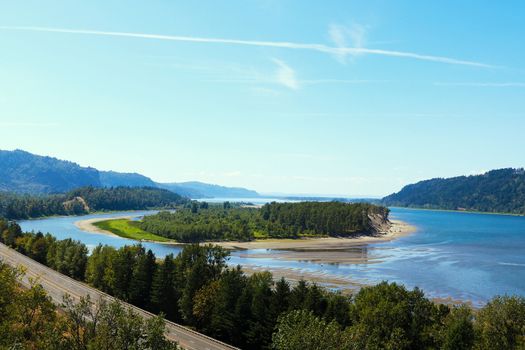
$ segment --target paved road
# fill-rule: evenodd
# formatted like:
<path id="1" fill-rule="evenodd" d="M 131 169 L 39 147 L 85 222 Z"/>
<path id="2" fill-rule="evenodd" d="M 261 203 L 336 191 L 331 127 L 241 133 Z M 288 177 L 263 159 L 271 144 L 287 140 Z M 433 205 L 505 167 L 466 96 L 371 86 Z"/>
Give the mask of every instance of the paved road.
<path id="1" fill-rule="evenodd" d="M 23 266 L 26 270 L 26 275 L 23 279 L 22 283 L 27 286 L 29 285 L 29 277 L 33 278 L 38 278 L 38 281 L 44 288 L 55 303 L 60 304 L 64 294 L 68 294 L 77 301 L 82 296 L 90 296 L 91 300 L 95 301 L 101 299 L 109 301 L 116 299 L 106 294 L 83 283 L 77 281 L 59 273 L 27 257 L 0 243 L 0 259 L 13 266 Z M 177 341 L 182 348 L 189 350 L 214 350 L 237 349 L 236 348 L 177 324 L 166 320 L 166 337 L 171 340 Z M 123 303 L 145 318 L 153 317 L 154 315 L 146 311 L 131 305 Z"/>

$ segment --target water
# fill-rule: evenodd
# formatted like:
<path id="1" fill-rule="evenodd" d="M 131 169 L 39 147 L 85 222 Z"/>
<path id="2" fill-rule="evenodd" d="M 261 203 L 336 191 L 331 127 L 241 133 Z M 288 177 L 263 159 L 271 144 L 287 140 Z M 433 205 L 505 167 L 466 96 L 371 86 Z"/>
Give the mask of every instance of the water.
<path id="1" fill-rule="evenodd" d="M 204 198 L 197 200 L 202 202 L 217 203 L 229 202 L 234 203 L 250 203 L 256 205 L 261 205 L 272 202 L 284 203 L 285 202 L 297 202 L 297 200 L 291 200 L 283 198 L 263 197 L 253 197 L 225 198 L 217 197 L 215 198 Z"/>
<path id="2" fill-rule="evenodd" d="M 304 253 L 305 259 L 301 261 L 282 260 L 269 255 L 280 252 L 262 249 L 233 252 L 229 263 L 261 268 L 274 269 L 294 269 L 300 273 L 316 274 L 370 284 L 386 280 L 402 283 L 411 288 L 419 285 L 429 297 L 471 301 L 476 305 L 480 305 L 495 295 L 508 294 L 525 295 L 525 217 L 392 208 L 391 217 L 404 221 L 417 227 L 417 232 L 390 242 L 372 244 L 348 250 L 348 254 L 357 254 L 379 262 L 372 264 L 321 264 L 308 261 L 308 253 Z M 82 241 L 91 249 L 99 243 L 112 245 L 118 247 L 136 242 L 128 239 L 84 232 L 78 229 L 73 223 L 81 219 L 112 217 L 115 213 L 90 215 L 81 217 L 61 217 L 20 221 L 23 231 L 35 231 L 50 232 L 59 239 L 72 238 Z M 180 252 L 180 247 L 156 243 L 142 243 L 148 249 L 152 249 L 158 257 Z M 153 211 L 118 212 L 118 216 L 141 216 L 156 213 Z"/>

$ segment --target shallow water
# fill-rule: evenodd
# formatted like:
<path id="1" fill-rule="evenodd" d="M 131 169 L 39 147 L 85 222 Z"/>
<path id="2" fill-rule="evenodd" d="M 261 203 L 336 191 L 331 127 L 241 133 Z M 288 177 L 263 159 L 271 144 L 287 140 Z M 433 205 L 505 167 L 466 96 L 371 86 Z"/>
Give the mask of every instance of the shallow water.
<path id="1" fill-rule="evenodd" d="M 512 294 L 525 295 L 525 217 L 393 208 L 390 217 L 404 221 L 417 227 L 417 232 L 390 242 L 372 244 L 347 250 L 349 254 L 357 254 L 378 262 L 371 264 L 324 264 L 309 262 L 307 252 L 304 261 L 289 261 L 269 256 L 280 252 L 263 249 L 257 249 L 232 252 L 230 263 L 270 269 L 294 269 L 299 273 L 311 273 L 371 284 L 386 280 L 403 283 L 409 287 L 419 286 L 427 295 L 437 298 L 451 298 L 455 300 L 469 300 L 478 305 L 498 294 Z M 100 243 L 118 247 L 137 242 L 128 239 L 84 232 L 74 225 L 75 221 L 98 217 L 127 216 L 141 216 L 156 213 L 153 211 L 135 211 L 129 212 L 90 215 L 79 217 L 61 217 L 20 221 L 23 231 L 35 231 L 50 232 L 59 239 L 72 238 L 82 241 L 91 249 Z M 180 252 L 181 248 L 157 243 L 142 243 L 148 249 L 152 249 L 158 257 Z"/>

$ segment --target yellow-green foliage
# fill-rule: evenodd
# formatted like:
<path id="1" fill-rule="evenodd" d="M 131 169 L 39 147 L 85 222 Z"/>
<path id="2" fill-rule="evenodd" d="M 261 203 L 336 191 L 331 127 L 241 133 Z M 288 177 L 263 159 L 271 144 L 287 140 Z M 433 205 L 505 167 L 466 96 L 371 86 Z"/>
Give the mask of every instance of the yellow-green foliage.
<path id="1" fill-rule="evenodd" d="M 111 219 L 94 223 L 94 225 L 101 229 L 111 232 L 119 236 L 136 240 L 148 240 L 162 242 L 167 242 L 172 240 L 145 231 L 138 227 L 136 222 L 125 219 Z"/>

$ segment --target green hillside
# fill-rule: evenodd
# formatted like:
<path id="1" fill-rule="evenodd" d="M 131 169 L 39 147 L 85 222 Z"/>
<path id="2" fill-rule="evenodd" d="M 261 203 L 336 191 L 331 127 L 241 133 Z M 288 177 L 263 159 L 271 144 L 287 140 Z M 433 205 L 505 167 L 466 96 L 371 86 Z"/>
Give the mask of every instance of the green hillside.
<path id="1" fill-rule="evenodd" d="M 524 168 L 518 169 L 507 168 L 505 169 L 493 170 L 481 175 L 465 176 L 444 179 L 440 178 L 422 181 L 415 184 L 408 185 L 398 192 L 383 198 L 383 204 L 390 206 L 397 206 L 455 210 L 466 210 L 488 212 L 500 212 L 518 214 L 525 214 L 525 172 Z"/>

